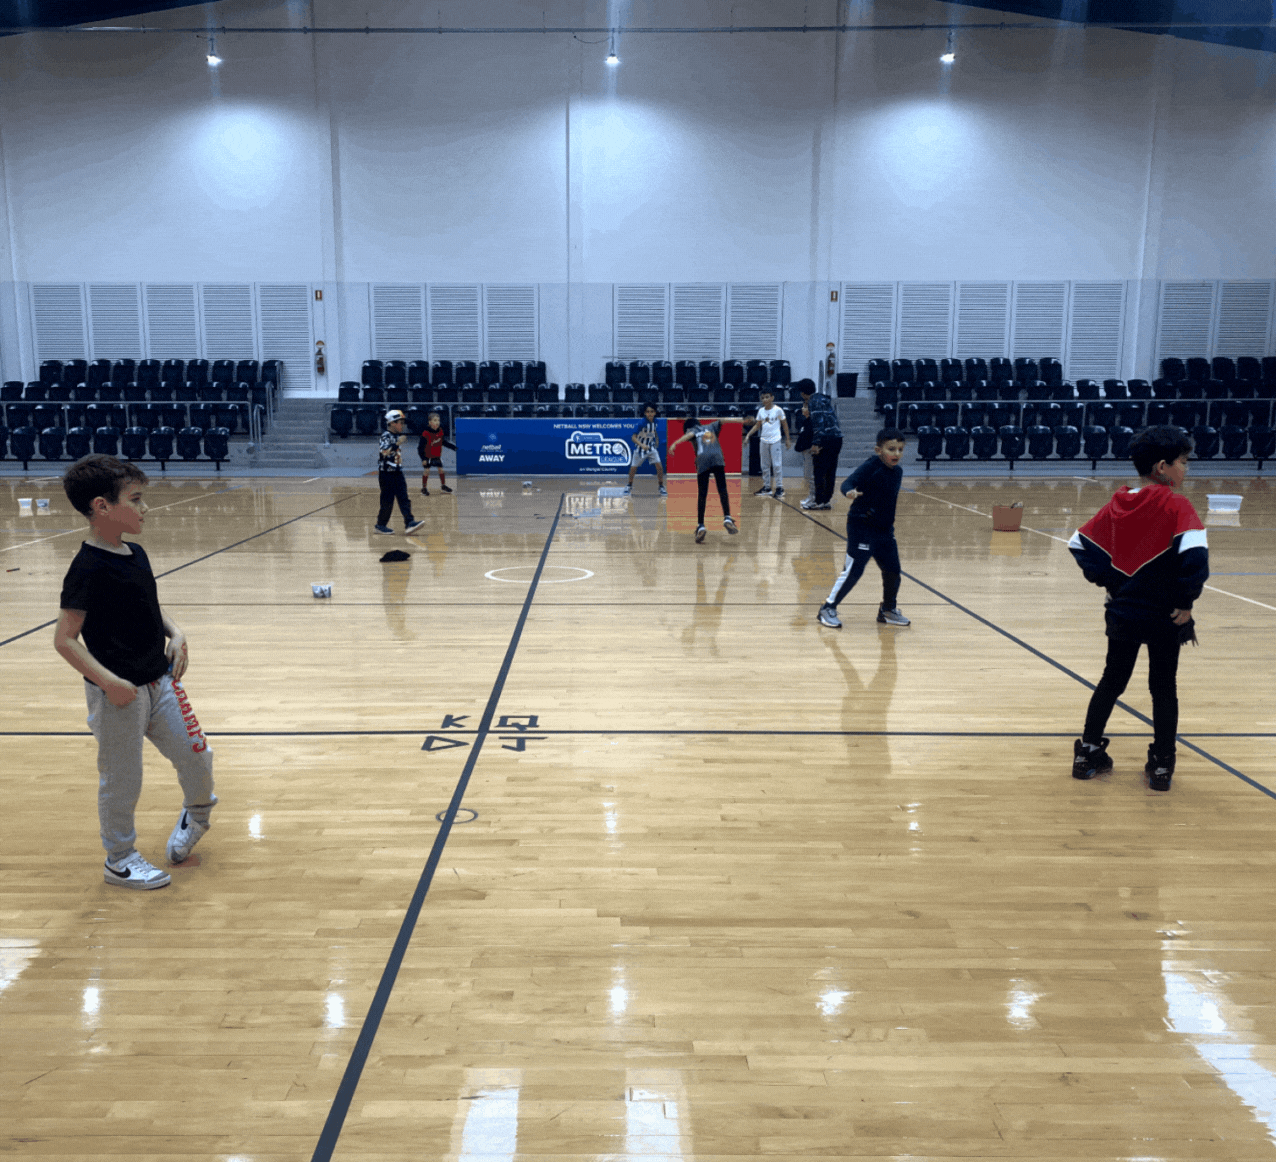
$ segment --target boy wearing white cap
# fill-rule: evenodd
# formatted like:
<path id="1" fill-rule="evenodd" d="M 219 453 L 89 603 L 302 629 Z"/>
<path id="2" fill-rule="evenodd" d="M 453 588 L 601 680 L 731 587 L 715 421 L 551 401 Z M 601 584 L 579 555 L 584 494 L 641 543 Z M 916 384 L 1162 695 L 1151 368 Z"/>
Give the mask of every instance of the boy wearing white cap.
<path id="1" fill-rule="evenodd" d="M 384 414 L 387 430 L 380 435 L 378 466 L 378 479 L 380 490 L 380 506 L 375 531 L 381 534 L 394 535 L 388 523 L 396 500 L 405 522 L 405 532 L 411 534 L 425 523 L 414 518 L 403 472 L 400 446 L 404 438 L 406 416 L 401 410 L 393 409 Z"/>

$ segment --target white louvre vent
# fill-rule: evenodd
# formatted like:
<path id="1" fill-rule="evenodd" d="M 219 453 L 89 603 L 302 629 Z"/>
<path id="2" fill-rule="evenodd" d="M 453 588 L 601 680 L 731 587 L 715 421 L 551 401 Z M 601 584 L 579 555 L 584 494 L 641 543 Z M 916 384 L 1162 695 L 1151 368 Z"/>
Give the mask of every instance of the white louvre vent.
<path id="1" fill-rule="evenodd" d="M 840 296 L 841 318 L 838 371 L 866 375 L 868 360 L 877 358 L 888 359 L 894 358 L 896 283 L 843 283 Z"/>
<path id="2" fill-rule="evenodd" d="M 953 353 L 955 358 L 1003 358 L 1007 356 L 1010 318 L 1010 284 L 1006 282 L 966 282 L 957 284 L 956 320 Z"/>
<path id="3" fill-rule="evenodd" d="M 1064 357 L 1064 339 L 1068 285 L 1065 281 L 1052 282 L 1019 282 L 1014 285 L 1011 358 L 1058 359 L 1062 364 Z"/>
<path id="4" fill-rule="evenodd" d="M 1073 282 L 1069 316 L 1068 358 L 1065 362 L 1065 376 L 1068 380 L 1119 378 L 1124 325 L 1125 283 L 1120 281 Z"/>
<path id="5" fill-rule="evenodd" d="M 425 287 L 421 284 L 373 284 L 370 289 L 371 303 L 373 357 L 382 360 L 422 360 L 426 357 L 425 328 Z"/>
<path id="6" fill-rule="evenodd" d="M 782 288 L 780 283 L 735 283 L 728 286 L 727 335 L 727 358 L 741 360 L 779 358 L 782 320 Z"/>
<path id="7" fill-rule="evenodd" d="M 281 388 L 311 390 L 314 386 L 314 350 L 311 305 L 311 288 L 306 284 L 258 284 L 261 358 L 282 360 Z"/>
<path id="8" fill-rule="evenodd" d="M 901 283 L 900 295 L 898 350 L 901 358 L 947 358 L 951 349 L 951 335 L 953 283 L 909 283 Z"/>
<path id="9" fill-rule="evenodd" d="M 1268 336 L 1272 322 L 1274 282 L 1270 281 L 1223 281 L 1220 286 L 1218 314 L 1214 345 L 1211 355 L 1260 357 L 1267 352 Z"/>
<path id="10" fill-rule="evenodd" d="M 197 357 L 200 351 L 197 306 L 197 290 L 195 284 L 147 284 L 144 289 L 147 342 L 146 347 L 147 357 L 162 360 L 172 358 L 189 359 Z"/>
<path id="11" fill-rule="evenodd" d="M 538 287 L 534 284 L 515 285 L 484 285 L 484 344 L 485 358 L 498 361 L 509 360 L 529 361 L 538 359 Z"/>
<path id="12" fill-rule="evenodd" d="M 725 284 L 690 283 L 673 285 L 672 338 L 672 356 L 673 360 L 722 360 L 724 342 Z"/>
<path id="13" fill-rule="evenodd" d="M 1158 317 L 1156 361 L 1158 372 L 1161 359 L 1173 357 L 1181 358 L 1206 357 L 1210 355 L 1216 287 L 1213 281 L 1181 282 L 1162 282 Z"/>
<path id="14" fill-rule="evenodd" d="M 201 309 L 204 339 L 202 356 L 210 360 L 255 358 L 256 351 L 252 286 L 248 284 L 202 284 L 201 289 Z"/>
<path id="15" fill-rule="evenodd" d="M 668 313 L 669 291 L 667 284 L 616 284 L 613 291 L 614 331 L 613 350 L 616 358 L 623 361 L 638 360 L 665 360 L 668 354 Z"/>
<path id="16" fill-rule="evenodd" d="M 47 359 L 87 359 L 87 342 L 82 284 L 31 284 L 32 312 L 37 362 Z"/>
<path id="17" fill-rule="evenodd" d="M 480 288 L 478 284 L 430 284 L 428 290 L 429 358 L 433 360 L 479 360 L 483 358 L 481 342 L 482 338 Z"/>
<path id="18" fill-rule="evenodd" d="M 89 284 L 88 291 L 91 353 L 93 359 L 139 359 L 143 357 L 140 288 L 137 284 Z"/>

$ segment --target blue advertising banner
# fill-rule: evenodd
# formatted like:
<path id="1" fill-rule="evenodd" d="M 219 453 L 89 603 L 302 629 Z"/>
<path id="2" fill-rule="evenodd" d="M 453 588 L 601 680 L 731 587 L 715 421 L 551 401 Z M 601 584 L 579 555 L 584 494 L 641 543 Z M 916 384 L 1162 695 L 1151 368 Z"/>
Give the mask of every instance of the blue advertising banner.
<path id="1" fill-rule="evenodd" d="M 457 472 L 462 475 L 500 474 L 507 475 L 625 474 L 635 445 L 631 437 L 643 426 L 644 420 L 637 416 L 625 419 L 526 419 L 461 417 L 456 420 Z M 658 419 L 659 447 L 663 460 L 666 440 L 666 420 Z"/>

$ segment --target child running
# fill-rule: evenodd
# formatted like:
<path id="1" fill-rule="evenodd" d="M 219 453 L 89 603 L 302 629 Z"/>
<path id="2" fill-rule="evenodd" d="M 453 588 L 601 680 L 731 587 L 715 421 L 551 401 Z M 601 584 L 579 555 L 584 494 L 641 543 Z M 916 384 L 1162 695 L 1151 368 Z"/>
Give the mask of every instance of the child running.
<path id="1" fill-rule="evenodd" d="M 1127 687 L 1141 645 L 1147 646 L 1154 737 L 1145 766 L 1149 789 L 1168 792 L 1175 767 L 1178 708 L 1176 678 L 1181 644 L 1196 640 L 1191 610 L 1210 575 L 1206 532 L 1190 501 L 1178 492 L 1187 473 L 1191 441 L 1181 428 L 1154 425 L 1135 436 L 1129 454 L 1141 481 L 1138 488 L 1121 487 L 1104 507 L 1071 538 L 1069 545 L 1087 580 L 1108 590 L 1105 619 L 1108 642 L 1104 672 L 1090 700 L 1082 735 L 1074 744 L 1073 778 L 1087 780 L 1113 769 L 1103 732 L 1118 698 Z"/>
<path id="2" fill-rule="evenodd" d="M 724 518 L 724 527 L 728 534 L 736 534 L 739 530 L 731 516 L 725 473 L 725 462 L 718 437 L 721 430 L 722 419 L 712 420 L 701 426 L 694 417 L 689 417 L 687 431 L 669 447 L 670 454 L 680 443 L 695 440 L 698 492 L 698 524 L 695 535 L 695 543 L 702 543 L 707 536 L 704 521 L 709 480 L 712 475 L 716 483 Z"/>
<path id="3" fill-rule="evenodd" d="M 438 472 L 440 487 L 445 494 L 454 491 L 447 485 L 442 462 L 442 449 L 446 447 L 456 452 L 456 445 L 447 440 L 441 425 L 441 415 L 437 412 L 430 412 L 427 421 L 427 427 L 422 431 L 418 444 L 418 451 L 423 467 L 421 493 L 429 497 L 428 483 L 430 467 L 436 468 Z"/>
<path id="4" fill-rule="evenodd" d="M 860 579 L 870 558 L 876 560 L 882 573 L 883 597 L 877 616 L 878 623 L 899 627 L 910 626 L 910 621 L 896 606 L 901 577 L 901 569 L 894 527 L 896 505 L 903 474 L 900 464 L 905 448 L 905 435 L 896 428 L 888 427 L 877 432 L 874 454 L 856 469 L 841 486 L 841 492 L 853 500 L 847 519 L 847 547 L 844 569 L 835 581 L 828 597 L 816 616 L 820 624 L 832 628 L 843 628 L 836 608 Z"/>
<path id="5" fill-rule="evenodd" d="M 644 461 L 653 465 L 657 473 L 660 496 L 667 496 L 664 468 L 659 455 L 659 431 L 656 421 L 658 412 L 654 404 L 648 402 L 643 409 L 644 424 L 631 437 L 635 447 L 631 457 L 628 480 L 624 490 L 626 495 L 630 495 L 637 471 Z"/>

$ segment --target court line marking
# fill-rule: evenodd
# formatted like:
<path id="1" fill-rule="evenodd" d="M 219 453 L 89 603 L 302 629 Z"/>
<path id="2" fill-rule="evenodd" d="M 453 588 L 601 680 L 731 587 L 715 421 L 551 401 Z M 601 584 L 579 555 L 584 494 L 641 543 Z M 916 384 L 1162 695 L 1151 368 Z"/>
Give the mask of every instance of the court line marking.
<path id="1" fill-rule="evenodd" d="M 155 575 L 156 580 L 196 564 L 310 516 L 361 495 L 357 493 L 348 495 L 314 510 L 288 520 L 194 559 Z M 30 629 L 0 641 L 0 648 L 56 624 L 58 619 L 52 619 Z"/>
<path id="2" fill-rule="evenodd" d="M 1042 660 L 1092 691 L 1096 688 L 1094 684 L 1046 654 L 911 574 L 900 570 L 903 576 Z M 1188 748 L 1261 792 L 1276 801 L 1276 792 L 1189 741 L 1185 735 L 1177 734 L 1175 739 Z M 1149 727 L 1153 725 L 1151 719 L 1123 701 L 1117 700 L 1116 705 Z M 842 541 L 846 541 L 846 536 L 819 521 L 811 520 L 815 524 L 825 529 Z M 974 512 L 979 511 L 944 500 L 948 504 Z M 809 514 L 803 510 L 798 510 L 810 519 Z M 917 493 L 921 497 L 927 494 Z"/>
<path id="3" fill-rule="evenodd" d="M 641 729 L 619 728 L 538 728 L 537 733 L 558 736 L 695 736 L 830 737 L 1047 738 L 1075 738 L 1075 731 L 1007 731 L 805 730 L 735 730 L 715 728 Z M 277 730 L 259 731 L 237 730 L 206 730 L 208 738 L 397 737 L 420 737 L 422 730 L 367 729 L 363 730 Z M 64 731 L 33 731 L 0 731 L 0 738 L 93 737 L 88 730 Z M 1188 732 L 1182 738 L 1212 738 L 1245 739 L 1276 738 L 1276 732 Z M 448 728 L 445 735 L 470 736 L 479 733 L 473 728 Z M 1109 732 L 1110 737 L 1146 738 L 1146 732 L 1115 732 Z"/>
<path id="4" fill-rule="evenodd" d="M 1276 612 L 1275 606 L 1222 589 L 1206 583 L 1204 589 Z M 914 495 L 933 500 L 991 519 L 991 513 L 984 513 L 975 508 L 953 502 L 941 497 L 914 490 Z M 1060 537 L 1050 532 L 1024 525 L 1021 530 L 1047 537 L 1065 545 L 1069 543 L 1068 539 Z M 1225 574 L 1229 575 L 1249 575 L 1247 574 Z"/>
<path id="5" fill-rule="evenodd" d="M 364 1068 L 444 848 L 493 720 L 562 514 L 566 494 L 562 493 L 523 606 L 475 734 L 475 738 L 422 872 L 410 901 L 373 998 L 366 1014 L 312 1156 L 312 1162 L 330 1162 L 336 1147 Z"/>
<path id="6" fill-rule="evenodd" d="M 543 584 L 568 583 L 582 581 L 595 576 L 594 572 L 580 567 L 554 565 L 547 568 L 572 570 L 583 575 L 576 577 L 569 577 L 556 580 L 544 580 Z M 490 570 L 484 574 L 485 578 L 497 582 L 516 584 L 526 583 L 523 578 L 513 579 L 496 576 L 496 574 L 513 569 L 521 569 L 534 568 L 529 565 L 513 565 Z"/>

